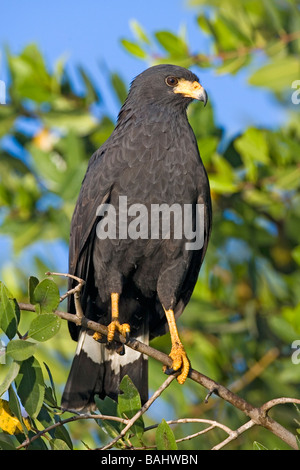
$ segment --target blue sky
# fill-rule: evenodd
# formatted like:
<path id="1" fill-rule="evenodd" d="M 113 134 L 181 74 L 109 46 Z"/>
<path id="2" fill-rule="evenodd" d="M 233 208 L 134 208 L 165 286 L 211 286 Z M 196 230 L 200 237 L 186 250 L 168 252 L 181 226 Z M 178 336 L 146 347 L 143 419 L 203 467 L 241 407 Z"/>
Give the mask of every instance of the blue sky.
<path id="1" fill-rule="evenodd" d="M 26 44 L 33 42 L 38 44 L 50 67 L 52 67 L 57 59 L 63 56 L 67 58 L 68 69 L 72 72 L 77 64 L 85 66 L 102 89 L 104 101 L 113 116 L 117 114 L 116 104 L 111 99 L 105 79 L 105 69 L 119 72 L 127 83 L 147 66 L 144 62 L 130 56 L 120 45 L 120 38 L 133 38 L 129 24 L 131 19 L 136 19 L 151 37 L 155 31 L 167 29 L 177 33 L 182 27 L 186 27 L 188 40 L 192 52 L 209 52 L 209 42 L 199 29 L 196 22 L 196 9 L 189 7 L 185 0 L 175 0 L 171 2 L 156 0 L 149 2 L 134 0 L 112 0 L 108 1 L 98 0 L 73 1 L 69 0 L 51 0 L 51 2 L 42 2 L 38 0 L 9 0 L 1 8 L 0 48 L 7 44 L 13 53 L 19 53 Z M 246 83 L 246 74 L 242 72 L 235 77 L 229 76 L 216 76 L 211 72 L 196 70 L 214 104 L 218 123 L 223 126 L 232 134 L 250 125 L 264 126 L 270 125 L 277 126 L 284 118 L 284 114 L 267 91 L 251 87 Z M 5 71 L 0 62 L 0 78 L 5 79 Z"/>
<path id="2" fill-rule="evenodd" d="M 147 64 L 129 55 L 120 44 L 120 38 L 134 39 L 129 24 L 132 19 L 136 19 L 150 36 L 158 30 L 170 30 L 176 33 L 185 26 L 191 51 L 209 53 L 209 41 L 200 31 L 196 22 L 196 10 L 189 7 L 184 0 L 174 0 L 170 2 L 159 0 L 148 2 L 137 0 L 112 0 L 108 1 L 98 0 L 73 1 L 69 0 L 52 0 L 48 3 L 37 0 L 11 0 L 1 5 L 0 52 L 6 44 L 13 53 L 18 53 L 28 44 L 33 42 L 37 43 L 51 69 L 60 57 L 66 57 L 68 70 L 74 75 L 76 65 L 81 64 L 87 69 L 102 91 L 104 103 L 113 118 L 117 116 L 118 108 L 110 93 L 106 77 L 106 70 L 119 72 L 128 85 L 133 77 L 146 68 Z M 235 134 L 248 126 L 270 126 L 275 127 L 281 123 L 285 116 L 283 111 L 274 100 L 269 92 L 252 87 L 247 84 L 245 70 L 236 76 L 216 76 L 212 71 L 196 70 L 214 106 L 217 123 L 226 129 L 227 134 Z M 11 252 L 8 245 L 1 236 L 0 264 L 8 260 Z M 7 80 L 4 63 L 0 61 L 0 79 Z M 58 258 L 62 262 L 61 271 L 66 264 L 66 256 L 59 254 Z M 29 248 L 29 260 L 32 253 Z"/>

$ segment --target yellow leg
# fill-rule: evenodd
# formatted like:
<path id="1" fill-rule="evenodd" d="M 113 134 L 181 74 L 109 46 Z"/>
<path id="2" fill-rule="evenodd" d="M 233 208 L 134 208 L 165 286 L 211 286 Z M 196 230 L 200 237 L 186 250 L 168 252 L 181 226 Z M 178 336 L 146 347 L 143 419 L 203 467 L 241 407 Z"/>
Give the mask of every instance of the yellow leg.
<path id="1" fill-rule="evenodd" d="M 119 293 L 111 293 L 111 316 L 112 320 L 108 327 L 107 341 L 110 342 L 113 340 L 115 331 L 119 331 L 121 335 L 126 336 L 126 333 L 130 333 L 130 325 L 125 323 L 120 325 L 119 320 Z M 95 332 L 93 338 L 97 341 L 102 340 L 102 334 Z"/>
<path id="2" fill-rule="evenodd" d="M 165 310 L 166 317 L 168 322 L 171 339 L 172 345 L 171 351 L 169 356 L 170 356 L 173 362 L 172 367 L 174 371 L 181 369 L 181 373 L 178 375 L 177 380 L 180 384 L 184 383 L 189 373 L 190 363 L 179 337 L 174 314 L 173 310 Z"/>
<path id="3" fill-rule="evenodd" d="M 108 332 L 107 339 L 109 343 L 113 340 L 115 331 L 119 331 L 121 335 L 125 336 L 127 335 L 125 334 L 130 332 L 130 328 L 129 324 L 123 323 L 125 324 L 120 324 L 119 321 L 119 294 L 115 293 L 111 293 L 111 312 L 112 320 L 110 324 L 108 326 Z"/>

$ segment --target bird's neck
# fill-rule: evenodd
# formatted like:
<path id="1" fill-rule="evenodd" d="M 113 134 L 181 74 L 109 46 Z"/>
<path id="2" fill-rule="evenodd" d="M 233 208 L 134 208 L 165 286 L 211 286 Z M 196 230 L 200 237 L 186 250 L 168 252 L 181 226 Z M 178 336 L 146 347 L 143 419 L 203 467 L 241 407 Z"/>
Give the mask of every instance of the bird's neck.
<path id="1" fill-rule="evenodd" d="M 125 103 L 121 109 L 118 118 L 117 127 L 121 127 L 130 121 L 134 123 L 142 122 L 146 124 L 156 123 L 164 126 L 169 123 L 173 123 L 180 119 L 181 124 L 184 122 L 188 123 L 186 111 L 187 106 L 180 103 L 175 107 L 173 103 L 172 106 L 168 103 L 164 104 L 165 103 L 150 102 L 138 108 L 131 106 L 130 103 Z"/>

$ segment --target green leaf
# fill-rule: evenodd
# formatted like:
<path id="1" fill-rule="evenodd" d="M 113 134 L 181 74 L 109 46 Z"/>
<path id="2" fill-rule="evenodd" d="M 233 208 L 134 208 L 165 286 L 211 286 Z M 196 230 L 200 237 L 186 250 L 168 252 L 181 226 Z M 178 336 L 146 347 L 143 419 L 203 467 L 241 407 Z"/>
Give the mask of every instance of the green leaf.
<path id="1" fill-rule="evenodd" d="M 298 265 L 300 265 L 300 245 L 297 246 L 297 247 L 293 249 L 292 254 L 293 259 L 297 262 Z"/>
<path id="2" fill-rule="evenodd" d="M 206 16 L 203 14 L 202 14 L 198 16 L 197 21 L 197 22 L 199 26 L 205 34 L 212 34 L 212 31 L 210 23 Z"/>
<path id="3" fill-rule="evenodd" d="M 210 176 L 210 180 L 212 189 L 217 192 L 222 193 L 231 193 L 237 191 L 237 186 L 234 181 L 235 177 L 234 173 L 233 168 L 227 160 L 222 156 L 217 153 L 214 153 L 212 159 L 216 172 Z"/>
<path id="4" fill-rule="evenodd" d="M 8 337 L 10 340 L 15 336 L 17 332 L 17 328 L 19 321 L 20 317 L 20 313 L 18 305 L 16 301 L 3 283 L 0 280 L 0 327 Z"/>
<path id="5" fill-rule="evenodd" d="M 9 436 L 8 434 L 4 433 L 0 433 L 0 449 L 3 450 L 16 450 L 16 442 L 13 436 Z"/>
<path id="6" fill-rule="evenodd" d="M 275 2 L 271 2 L 267 0 L 263 0 L 262 2 L 263 4 L 269 19 L 272 23 L 275 30 L 278 34 L 280 37 L 280 35 L 285 33 L 284 26 L 284 20 L 283 22 L 284 15 L 281 15 L 279 10 Z"/>
<path id="7" fill-rule="evenodd" d="M 30 443 L 27 449 L 31 451 L 32 450 L 37 450 L 39 451 L 44 450 L 49 450 L 49 449 L 46 444 L 44 436 L 43 436 L 39 438 Z M 31 431 L 30 430 L 28 437 L 29 439 L 33 437 L 36 434 Z"/>
<path id="8" fill-rule="evenodd" d="M 67 166 L 65 174 L 69 176 L 74 174 L 69 171 L 77 168 L 84 162 L 85 158 L 85 154 L 83 146 L 83 143 L 81 138 L 77 136 L 75 132 L 71 130 L 65 137 L 60 139 L 59 144 L 58 143 L 60 152 L 64 155 L 66 164 Z"/>
<path id="9" fill-rule="evenodd" d="M 140 410 L 141 406 L 141 401 L 139 393 L 137 389 L 129 377 L 126 374 L 123 378 L 120 384 L 120 389 L 122 393 L 118 397 L 118 411 L 120 416 L 125 417 L 130 419 Z M 143 419 L 144 418 L 140 417 L 131 428 L 132 432 L 139 437 L 143 436 L 144 428 L 144 424 Z"/>
<path id="10" fill-rule="evenodd" d="M 54 397 L 52 388 L 48 386 L 46 386 L 45 389 L 44 402 L 50 406 L 55 408 L 58 406 L 57 401 Z"/>
<path id="11" fill-rule="evenodd" d="M 219 74 L 232 74 L 232 75 L 236 74 L 239 70 L 247 65 L 249 58 L 247 55 L 243 55 L 245 56 L 237 57 L 238 58 L 224 60 L 223 64 L 219 67 L 217 68 L 216 72 Z"/>
<path id="12" fill-rule="evenodd" d="M 51 389 L 50 389 L 52 397 L 51 396 L 52 405 L 54 402 L 54 406 L 57 406 L 57 400 L 55 386 L 53 378 L 50 370 L 47 364 L 44 361 L 44 365 L 47 371 L 49 378 L 51 386 Z M 48 386 L 47 388 L 49 388 Z"/>
<path id="13" fill-rule="evenodd" d="M 50 75 L 47 70 L 44 59 L 39 50 L 35 44 L 27 45 L 19 56 L 15 56 L 9 55 L 8 60 L 9 66 L 12 78 L 12 84 L 11 88 L 13 101 L 15 100 L 30 99 L 37 103 L 47 102 L 51 102 L 59 90 L 59 87 L 55 77 Z"/>
<path id="14" fill-rule="evenodd" d="M 282 339 L 285 343 L 290 344 L 297 338 L 297 334 L 295 330 L 291 324 L 285 319 L 281 317 L 277 316 L 271 316 L 268 320 L 268 324 L 272 332 L 276 334 L 278 338 Z"/>
<path id="15" fill-rule="evenodd" d="M 19 373 L 15 381 L 16 385 L 17 393 L 21 400 L 22 404 L 31 418 L 36 418 L 41 408 L 43 402 L 45 385 L 44 383 L 42 371 L 39 362 L 33 357 L 32 357 L 22 362 Z"/>
<path id="16" fill-rule="evenodd" d="M 55 438 L 65 442 L 68 448 L 68 449 L 65 450 L 72 450 L 73 448 L 73 444 L 71 438 L 67 429 L 62 425 L 55 429 L 55 434 L 54 432 Z"/>
<path id="17" fill-rule="evenodd" d="M 267 164 L 269 161 L 268 147 L 265 135 L 263 132 L 254 128 L 249 128 L 243 135 L 236 140 L 235 145 L 238 151 L 245 157 L 256 162 Z"/>
<path id="18" fill-rule="evenodd" d="M 121 43 L 123 46 L 130 54 L 142 59 L 144 59 L 148 56 L 147 55 L 143 49 L 136 43 L 133 42 L 126 39 L 122 39 L 121 42 Z"/>
<path id="19" fill-rule="evenodd" d="M 19 400 L 12 386 L 10 386 L 9 391 L 9 407 L 11 411 L 17 418 L 21 424 L 23 431 L 25 435 L 28 435 L 28 430 L 25 425 L 22 414 Z"/>
<path id="20" fill-rule="evenodd" d="M 66 112 L 58 111 L 51 111 L 44 113 L 41 117 L 45 126 L 54 127 L 59 129 L 64 132 L 72 130 L 79 136 L 84 136 L 88 134 L 97 127 L 97 121 L 90 112 L 83 109 L 77 109 L 73 111 L 64 111 Z"/>
<path id="21" fill-rule="evenodd" d="M 97 394 L 95 397 L 95 403 L 98 409 L 102 415 L 113 416 L 118 416 L 117 403 L 109 397 L 107 395 L 104 400 L 101 400 Z M 119 422 L 115 421 L 105 420 L 98 420 L 97 423 L 104 427 L 106 431 L 110 436 L 110 437 L 114 438 L 119 434 L 121 430 L 121 426 Z"/>
<path id="22" fill-rule="evenodd" d="M 234 29 L 226 23 L 222 17 L 218 15 L 218 16 L 211 25 L 212 32 L 216 40 L 217 46 L 219 50 L 226 51 L 235 50 L 240 41 L 238 41 Z"/>
<path id="23" fill-rule="evenodd" d="M 39 283 L 34 290 L 33 296 L 37 305 L 37 311 L 40 313 L 48 313 L 52 312 L 56 309 L 59 304 L 60 300 L 59 290 L 55 282 L 50 279 L 45 279 Z"/>
<path id="24" fill-rule="evenodd" d="M 260 443 L 256 441 L 254 441 L 253 444 L 253 450 L 268 450 L 267 448 Z"/>
<path id="25" fill-rule="evenodd" d="M 100 415 L 115 416 L 119 416 L 116 402 L 110 398 L 106 396 L 104 400 L 100 399 L 98 395 L 95 395 L 95 401 L 96 405 L 100 412 Z M 95 419 L 97 423 L 104 432 L 105 433 L 104 438 L 105 440 L 107 437 L 107 435 L 113 438 L 117 437 L 120 433 L 122 428 L 122 424 L 118 421 L 99 419 Z M 122 439 L 119 439 L 115 445 L 116 448 L 121 449 L 126 448 L 126 445 Z"/>
<path id="26" fill-rule="evenodd" d="M 41 236 L 41 223 L 36 220 L 31 219 L 30 222 L 25 221 L 25 222 L 18 220 L 18 224 L 16 221 L 9 221 L 9 223 L 1 227 L 3 232 L 10 235 L 13 240 L 13 246 L 16 253 L 20 253 L 20 251 L 37 240 L 40 240 Z"/>
<path id="27" fill-rule="evenodd" d="M 188 48 L 184 40 L 183 39 L 168 31 L 160 31 L 155 34 L 156 38 L 162 47 L 173 57 L 177 57 L 186 56 L 188 53 Z"/>
<path id="28" fill-rule="evenodd" d="M 17 116 L 13 107 L 8 105 L 4 105 L 6 106 L 0 106 L 0 138 L 1 138 L 6 134 L 9 132 L 12 127 Z"/>
<path id="29" fill-rule="evenodd" d="M 0 385 L 0 397 L 7 391 L 11 384 L 15 379 L 18 374 L 20 368 L 20 364 L 16 363 L 18 362 L 13 362 L 10 366 L 7 374 L 3 381 Z"/>
<path id="30" fill-rule="evenodd" d="M 254 128 L 249 128 L 242 136 L 235 140 L 235 148 L 240 154 L 248 173 L 250 181 L 256 181 L 258 174 L 258 165 L 266 165 L 270 162 L 268 146 L 265 135 L 263 132 Z"/>
<path id="31" fill-rule="evenodd" d="M 27 359 L 33 355 L 34 355 L 36 348 L 36 344 L 29 341 L 21 340 L 22 339 L 17 339 L 9 342 L 7 346 L 7 351 L 6 349 L 7 354 L 17 361 L 22 361 Z"/>
<path id="32" fill-rule="evenodd" d="M 299 58 L 292 56 L 287 56 L 289 57 L 277 58 L 270 63 L 256 71 L 249 79 L 249 83 L 253 85 L 258 86 L 269 88 L 275 92 L 279 92 L 291 87 L 292 82 L 299 78 L 299 69 L 300 65 Z"/>
<path id="33" fill-rule="evenodd" d="M 156 433 L 156 441 L 157 449 L 160 450 L 177 450 L 177 446 L 174 435 L 170 427 L 164 419 L 162 421 L 157 428 Z"/>
<path id="34" fill-rule="evenodd" d="M 39 421 L 44 428 L 48 428 L 48 427 L 53 425 L 55 421 L 54 421 L 53 417 L 53 413 L 48 411 L 48 409 L 46 406 L 42 406 L 42 407 L 36 419 Z M 53 437 L 54 437 L 55 429 L 54 431 L 53 429 L 49 431 L 50 436 Z"/>
<path id="35" fill-rule="evenodd" d="M 297 189 L 300 185 L 300 168 L 293 168 L 283 169 L 281 168 L 279 173 L 278 176 L 276 183 L 276 187 L 280 189 L 289 191 Z"/>
<path id="36" fill-rule="evenodd" d="M 282 318 L 286 320 L 294 329 L 296 333 L 300 334 L 300 303 L 295 306 L 290 307 L 286 306 L 282 308 L 281 312 Z"/>
<path id="37" fill-rule="evenodd" d="M 85 99 L 88 104 L 92 104 L 100 101 L 99 98 L 99 94 L 95 86 L 85 71 L 80 65 L 78 69 L 85 84 L 86 88 L 86 94 Z"/>
<path id="38" fill-rule="evenodd" d="M 150 44 L 150 41 L 147 36 L 144 30 L 140 24 L 134 19 L 129 22 L 131 30 L 132 30 L 138 40 L 143 42 L 147 44 Z"/>
<path id="39" fill-rule="evenodd" d="M 36 302 L 34 298 L 34 291 L 38 284 L 39 284 L 39 280 L 35 277 L 34 276 L 30 276 L 28 280 L 28 290 L 29 302 L 33 304 L 37 303 Z"/>
<path id="40" fill-rule="evenodd" d="M 112 73 L 110 79 L 111 79 L 111 83 L 118 98 L 121 104 L 123 104 L 127 96 L 127 90 L 125 85 L 123 81 L 117 73 Z"/>
<path id="41" fill-rule="evenodd" d="M 53 439 L 51 440 L 50 441 L 50 445 L 53 451 L 54 450 L 71 450 L 70 448 L 64 440 L 60 439 Z"/>
<path id="42" fill-rule="evenodd" d="M 57 315 L 48 313 L 44 313 L 43 315 L 40 315 L 33 319 L 29 327 L 28 336 L 29 337 L 36 341 L 43 342 L 48 340 L 54 336 L 59 331 L 61 324 L 61 319 Z"/>

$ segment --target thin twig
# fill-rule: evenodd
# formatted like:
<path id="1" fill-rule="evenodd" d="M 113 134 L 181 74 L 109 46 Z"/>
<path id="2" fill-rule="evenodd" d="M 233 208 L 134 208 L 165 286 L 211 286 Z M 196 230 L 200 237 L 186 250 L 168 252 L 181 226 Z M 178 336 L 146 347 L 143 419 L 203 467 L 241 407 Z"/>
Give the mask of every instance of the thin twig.
<path id="1" fill-rule="evenodd" d="M 60 297 L 60 301 L 61 303 L 64 299 L 73 294 L 74 296 L 74 302 L 75 306 L 76 314 L 81 319 L 84 315 L 81 305 L 80 300 L 80 295 L 82 287 L 85 285 L 85 281 L 82 279 L 76 276 L 66 273 L 47 272 L 46 275 L 51 276 L 51 275 L 68 277 L 69 278 L 76 280 L 78 283 L 75 287 L 67 291 L 64 295 Z"/>
<path id="2" fill-rule="evenodd" d="M 271 363 L 279 356 L 280 352 L 278 348 L 274 347 L 269 350 L 256 362 L 236 381 L 230 385 L 230 389 L 236 393 L 242 389 L 253 381 L 264 372 Z"/>
<path id="3" fill-rule="evenodd" d="M 283 397 L 281 397 L 279 398 L 273 399 L 267 402 L 260 407 L 261 409 L 262 410 L 266 412 L 270 410 L 271 408 L 280 404 L 300 404 L 300 399 Z"/>
<path id="4" fill-rule="evenodd" d="M 216 428 L 214 427 L 216 426 L 212 425 L 198 432 L 184 437 L 180 439 L 176 439 L 176 443 L 178 443 L 193 439 L 200 436 L 201 435 L 205 434 L 214 429 Z"/>
<path id="5" fill-rule="evenodd" d="M 128 431 L 134 424 L 149 408 L 152 404 L 162 393 L 171 383 L 176 377 L 177 373 L 169 376 L 159 388 L 155 392 L 151 397 L 142 407 L 128 422 L 128 423 L 118 436 L 111 441 L 110 443 L 99 449 L 100 450 L 106 450 L 110 448 L 120 439 L 125 436 L 125 435 Z"/>
<path id="6" fill-rule="evenodd" d="M 222 385 L 214 381 L 208 377 L 193 369 L 191 369 L 188 377 L 194 381 L 205 387 L 208 391 L 212 391 L 220 397 L 241 411 L 247 416 L 252 419 L 254 423 L 259 425 L 269 430 L 276 435 L 291 447 L 298 450 L 297 438 L 289 431 L 267 415 L 266 410 L 255 407 Z M 129 338 L 128 342 L 120 333 L 115 333 L 115 339 L 120 342 L 131 348 L 149 356 L 170 367 L 172 363 L 171 357 L 141 342 L 134 338 Z M 96 322 L 89 320 L 85 317 L 80 318 L 76 315 L 57 310 L 53 312 L 61 318 L 102 334 L 107 336 L 107 327 Z M 35 311 L 35 306 L 31 304 L 19 303 L 19 309 L 27 311 Z"/>
<path id="7" fill-rule="evenodd" d="M 193 54 L 189 56 L 193 61 L 194 64 L 213 63 L 216 61 L 220 61 L 231 60 L 240 58 L 258 52 L 264 51 L 269 45 L 269 43 L 259 43 L 249 46 L 242 46 L 232 50 L 226 51 L 219 50 L 217 54 Z M 281 34 L 278 38 L 278 42 L 281 42 L 286 45 L 300 38 L 300 31 L 296 31 L 294 32 Z M 160 60 L 164 57 L 155 54 L 154 59 L 156 60 Z"/>
<path id="8" fill-rule="evenodd" d="M 253 363 L 249 369 L 237 380 L 231 383 L 229 387 L 232 392 L 237 393 L 263 373 L 263 372 L 271 363 L 275 361 L 279 354 L 279 348 L 272 348 L 266 352 L 258 361 Z M 196 406 L 196 410 L 199 417 L 204 411 L 205 413 L 211 409 L 216 405 L 216 399 L 210 400 L 209 399 L 214 392 L 215 391 L 210 391 L 205 398 L 202 404 Z"/>
<path id="9" fill-rule="evenodd" d="M 201 418 L 181 418 L 183 419 L 171 420 L 166 421 L 168 425 L 185 424 L 196 423 L 207 424 L 211 425 L 213 427 L 217 427 L 221 429 L 228 434 L 231 434 L 233 431 L 228 427 L 214 420 L 207 419 Z M 154 429 L 159 425 L 155 424 L 148 427 L 144 430 L 145 432 Z"/>
<path id="10" fill-rule="evenodd" d="M 232 431 L 227 439 L 226 439 L 214 447 L 212 450 L 219 450 L 229 443 L 230 442 L 235 439 L 239 436 L 244 432 L 252 427 L 256 424 L 253 420 L 249 420 L 249 421 L 235 431 Z M 296 404 L 300 404 L 300 399 L 292 398 L 280 397 L 282 398 L 277 398 L 269 401 L 264 404 L 260 407 L 261 410 L 266 412 L 268 411 L 275 406 L 279 405 L 280 404 L 286 404 L 291 403 Z"/>
<path id="11" fill-rule="evenodd" d="M 191 369 L 188 377 L 203 386 L 209 391 L 209 395 L 214 393 L 241 411 L 253 421 L 253 425 L 257 424 L 269 430 L 293 448 L 298 450 L 298 446 L 296 438 L 292 433 L 268 416 L 266 405 L 257 408 L 222 385 L 214 381 L 208 377 L 193 369 Z M 75 324 L 107 336 L 107 327 L 96 322 L 89 320 L 83 315 L 79 297 L 81 287 L 74 290 L 74 296 L 78 294 L 79 311 L 76 310 L 76 315 L 56 310 L 54 313 L 60 317 Z M 171 357 L 141 342 L 134 338 L 125 339 L 121 334 L 115 333 L 114 339 L 127 346 L 151 357 L 170 367 L 172 363 Z M 35 311 L 35 306 L 30 304 L 18 303 L 21 310 Z M 63 276 L 75 278 L 82 286 L 84 281 L 67 274 L 62 274 Z M 288 399 L 294 402 L 298 403 L 298 399 Z M 142 408 L 139 412 L 139 416 L 144 412 Z M 272 407 L 272 401 L 267 403 Z M 171 382 L 174 377 L 170 376 Z M 52 273 L 58 275 L 60 273 Z"/>
<path id="12" fill-rule="evenodd" d="M 236 439 L 243 433 L 254 426 L 255 426 L 256 423 L 251 419 L 250 420 L 236 430 L 231 432 L 228 437 L 223 441 L 217 445 L 212 448 L 212 450 L 219 450 L 226 446 L 228 443 Z"/>
<path id="13" fill-rule="evenodd" d="M 45 434 L 54 429 L 68 423 L 84 419 L 105 420 L 117 421 L 123 424 L 128 424 L 128 419 L 121 418 L 116 416 L 103 415 L 97 414 L 82 414 L 80 415 L 76 415 L 59 421 L 40 431 L 36 434 L 30 438 L 28 438 L 20 445 L 16 448 L 17 450 L 27 446 L 37 439 L 41 437 Z"/>

